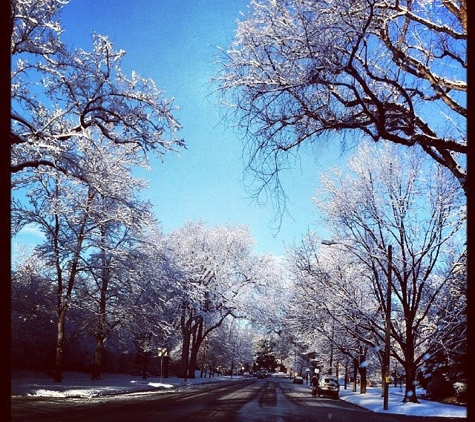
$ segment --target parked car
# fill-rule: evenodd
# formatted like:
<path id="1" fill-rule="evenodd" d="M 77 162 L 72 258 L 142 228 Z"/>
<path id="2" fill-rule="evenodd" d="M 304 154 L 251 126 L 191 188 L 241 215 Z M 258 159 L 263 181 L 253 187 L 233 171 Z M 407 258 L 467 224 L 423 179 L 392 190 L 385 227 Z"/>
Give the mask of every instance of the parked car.
<path id="1" fill-rule="evenodd" d="M 338 379 L 334 376 L 330 375 L 321 375 L 319 381 L 317 389 L 317 395 L 319 396 L 324 395 L 332 397 L 330 398 L 338 399 L 339 395 L 339 388 L 340 388 Z"/>
<path id="2" fill-rule="evenodd" d="M 303 377 L 301 376 L 295 376 L 293 379 L 293 383 L 296 384 L 303 384 Z"/>
<path id="3" fill-rule="evenodd" d="M 247 372 L 243 372 L 243 378 L 249 378 L 250 377 L 250 373 L 246 371 Z"/>

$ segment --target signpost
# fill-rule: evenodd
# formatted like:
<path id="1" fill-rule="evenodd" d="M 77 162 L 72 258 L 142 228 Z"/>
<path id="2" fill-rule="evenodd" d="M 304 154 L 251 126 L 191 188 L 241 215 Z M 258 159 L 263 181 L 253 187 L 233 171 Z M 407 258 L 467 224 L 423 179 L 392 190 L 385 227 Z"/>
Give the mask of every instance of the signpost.
<path id="1" fill-rule="evenodd" d="M 163 358 L 167 356 L 167 348 L 158 348 L 158 357 L 160 357 L 161 361 L 160 381 L 162 384 L 163 376 Z"/>

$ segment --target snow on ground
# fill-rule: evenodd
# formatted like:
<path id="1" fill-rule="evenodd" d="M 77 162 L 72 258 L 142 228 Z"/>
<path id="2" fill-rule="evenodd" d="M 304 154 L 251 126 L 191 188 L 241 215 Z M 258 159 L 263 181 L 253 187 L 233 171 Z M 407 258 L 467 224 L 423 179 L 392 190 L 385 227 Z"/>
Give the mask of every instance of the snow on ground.
<path id="1" fill-rule="evenodd" d="M 91 398 L 106 395 L 150 391 L 169 391 L 204 383 L 234 380 L 238 381 L 242 380 L 242 376 L 226 377 L 197 378 L 186 380 L 173 377 L 164 379 L 157 377 L 150 377 L 144 380 L 140 377 L 108 374 L 104 374 L 101 380 L 91 381 L 87 374 L 70 373 L 66 372 L 62 383 L 55 383 L 46 374 L 28 372 L 12 371 L 11 384 L 11 396 L 77 397 Z M 340 393 L 340 399 L 354 404 L 375 412 L 401 414 L 416 416 L 435 416 L 453 418 L 467 418 L 467 407 L 441 403 L 420 399 L 418 403 L 403 403 L 403 390 L 398 387 L 391 387 L 389 393 L 388 410 L 383 410 L 383 399 L 381 395 L 381 388 L 368 386 L 366 395 L 352 391 L 351 385 L 346 390 L 341 386 Z M 310 386 L 304 385 L 295 385 L 303 397 L 310 394 Z"/>

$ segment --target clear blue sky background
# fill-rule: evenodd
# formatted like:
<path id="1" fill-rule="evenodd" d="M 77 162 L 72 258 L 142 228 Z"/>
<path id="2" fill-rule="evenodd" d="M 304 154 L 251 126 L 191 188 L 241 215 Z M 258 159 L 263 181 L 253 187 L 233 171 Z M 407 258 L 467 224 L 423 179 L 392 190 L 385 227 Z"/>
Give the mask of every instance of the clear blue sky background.
<path id="1" fill-rule="evenodd" d="M 309 155 L 292 170 L 284 174 L 283 184 L 290 201 L 279 232 L 273 230 L 272 222 L 275 212 L 270 202 L 262 206 L 250 200 L 243 181 L 244 166 L 241 159 L 242 146 L 240 136 L 220 121 L 221 114 L 216 97 L 209 97 L 211 90 L 210 79 L 216 72 L 217 46 L 227 48 L 234 38 L 237 17 L 248 9 L 246 0 L 71 0 L 62 13 L 63 40 L 70 46 L 91 50 L 93 32 L 108 36 L 115 48 L 127 51 L 122 63 L 124 73 L 129 76 L 133 69 L 142 76 L 152 78 L 168 99 L 173 96 L 180 109 L 176 116 L 184 128 L 180 133 L 188 147 L 179 155 L 166 154 L 164 164 L 157 159 L 152 162 L 153 172 L 145 174 L 151 185 L 146 194 L 155 206 L 155 212 L 166 234 L 189 221 L 205 220 L 209 225 L 230 223 L 248 225 L 257 242 L 256 252 L 282 254 L 286 245 L 290 246 L 294 240 L 298 241 L 308 228 L 317 229 L 311 199 L 318 182 L 318 173 L 326 169 Z M 335 152 L 320 158 L 326 165 L 334 163 Z"/>

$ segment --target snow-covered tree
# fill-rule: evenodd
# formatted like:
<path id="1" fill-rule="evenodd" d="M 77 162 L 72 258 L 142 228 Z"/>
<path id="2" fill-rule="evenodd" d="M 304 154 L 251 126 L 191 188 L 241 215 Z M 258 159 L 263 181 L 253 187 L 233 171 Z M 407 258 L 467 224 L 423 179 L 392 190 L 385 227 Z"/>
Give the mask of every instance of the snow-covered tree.
<path id="1" fill-rule="evenodd" d="M 453 247 L 453 256 L 448 256 L 448 261 L 438 275 L 446 280 L 445 288 L 441 292 L 430 315 L 433 325 L 437 328 L 431 340 L 430 354 L 428 353 L 421 368 L 419 381 L 426 390 L 428 396 L 435 400 L 442 400 L 449 396 L 457 395 L 461 398 L 465 395 L 468 377 L 468 331 L 467 274 L 466 251 L 461 257 L 456 254 L 459 248 Z"/>
<path id="2" fill-rule="evenodd" d="M 115 254 L 121 250 L 120 243 L 130 239 L 128 233 L 151 223 L 150 205 L 136 198 L 138 193 L 145 185 L 143 181 L 132 177 L 130 168 L 141 163 L 133 146 L 127 144 L 120 147 L 112 146 L 110 140 L 104 137 L 91 144 L 88 137 L 80 136 L 78 140 L 75 159 L 77 166 L 72 167 L 65 161 L 62 167 L 72 170 L 65 173 L 49 167 L 33 172 L 22 181 L 28 180 L 28 189 L 18 190 L 25 193 L 26 199 L 18 194 L 12 205 L 12 224 L 14 233 L 27 224 L 35 224 L 45 235 L 46 240 L 37 247 L 37 252 L 43 254 L 45 260 L 55 273 L 58 327 L 55 380 L 61 382 L 66 318 L 67 311 L 77 299 L 75 287 L 80 278 L 82 286 L 87 285 L 93 276 L 98 289 L 92 289 L 96 294 L 97 305 L 96 314 L 99 319 L 96 335 L 99 354 L 105 334 L 106 303 Z"/>
<path id="3" fill-rule="evenodd" d="M 465 227 L 466 215 L 465 197 L 454 177 L 444 168 L 425 159 L 423 153 L 416 148 L 409 149 L 383 142 L 379 148 L 365 144 L 361 145 L 356 154 L 349 162 L 349 173 L 336 168 L 322 179 L 323 187 L 314 200 L 334 234 L 335 247 L 345 249 L 367 267 L 366 280 L 371 283 L 372 303 L 376 301 L 381 318 L 374 318 L 373 334 L 376 345 L 384 345 L 385 329 L 385 317 L 388 312 L 386 297 L 389 269 L 392 274 L 392 303 L 390 331 L 392 341 L 390 355 L 405 368 L 406 378 L 405 401 L 416 401 L 414 382 L 417 370 L 433 347 L 432 339 L 437 330 L 432 317 L 440 297 L 448 287 L 450 279 L 446 273 L 443 277 L 442 264 L 447 256 L 453 255 L 453 248 L 458 246 L 461 257 L 466 247 Z M 388 257 L 390 244 L 393 252 L 391 262 Z"/>
<path id="4" fill-rule="evenodd" d="M 117 252 L 131 239 L 127 237 L 151 216 L 149 205 L 136 200 L 136 194 L 145 184 L 130 177 L 130 167 L 147 165 L 148 154 L 152 152 L 159 156 L 184 146 L 183 141 L 176 136 L 180 126 L 173 115 L 176 110 L 172 100 L 167 100 L 152 80 L 142 78 L 134 72 L 128 77 L 122 73 L 121 62 L 125 51 L 116 51 L 105 35 L 93 34 L 93 51 L 71 50 L 61 41 L 60 13 L 68 0 L 11 0 L 10 7 L 12 68 L 11 73 L 11 166 L 13 191 L 12 224 L 13 235 L 27 223 L 37 224 L 48 238 L 38 250 L 56 272 L 57 290 L 58 337 L 55 380 L 60 382 L 66 313 L 75 298 L 74 284 L 81 278 L 83 288 L 94 278 L 97 292 L 96 374 L 105 337 L 108 333 L 106 304 L 110 285 L 116 276 L 110 272 L 118 268 Z M 114 179 L 111 165 L 116 167 L 117 175 L 122 171 L 122 177 Z"/>
<path id="5" fill-rule="evenodd" d="M 168 368 L 168 360 L 170 353 L 180 341 L 177 325 L 182 295 L 180 280 L 182 276 L 181 271 L 175 264 L 175 256 L 168 246 L 166 237 L 158 226 L 145 233 L 137 247 L 129 250 L 122 260 L 127 272 L 122 272 L 121 277 L 126 278 L 125 283 L 131 287 L 128 294 L 122 326 L 126 328 L 129 336 L 133 339 L 140 362 L 143 378 L 147 377 L 148 366 L 152 359 L 158 355 L 158 349 L 164 350 L 160 370 L 167 374 Z"/>
<path id="6" fill-rule="evenodd" d="M 173 115 L 175 108 L 172 100 L 166 99 L 152 80 L 142 78 L 134 72 L 129 78 L 121 72 L 121 60 L 125 52 L 115 50 L 107 37 L 93 34 L 93 48 L 90 52 L 79 49 L 69 51 L 60 38 L 62 31 L 60 13 L 69 0 L 11 0 L 11 52 L 12 60 L 11 83 L 11 169 L 12 173 L 48 166 L 67 172 L 74 166 L 78 139 L 88 132 L 93 132 L 95 136 L 86 136 L 92 145 L 100 135 L 110 140 L 112 145 L 130 145 L 145 155 L 152 151 L 159 155 L 182 147 L 184 142 L 175 136 L 180 127 Z"/>
<path id="7" fill-rule="evenodd" d="M 450 171 L 466 192 L 467 129 L 467 0 L 360 1 L 346 0 L 251 0 L 247 14 L 239 20 L 234 41 L 223 54 L 221 70 L 216 79 L 223 101 L 244 131 L 247 168 L 255 178 L 257 185 L 254 194 L 259 195 L 265 187 L 272 190 L 280 206 L 286 197 L 278 175 L 299 152 L 320 157 L 327 141 L 337 136 L 343 147 L 356 143 L 362 138 L 378 141 L 382 139 L 419 149 Z"/>
<path id="8" fill-rule="evenodd" d="M 262 277 L 262 267 L 252 250 L 253 241 L 247 227 L 230 225 L 209 227 L 203 222 L 189 222 L 168 236 L 168 244 L 175 257 L 176 266 L 180 269 L 182 276 L 180 280 L 181 290 L 180 326 L 183 338 L 180 376 L 193 378 L 199 350 L 203 341 L 209 333 L 219 327 L 227 317 L 234 316 L 242 317 L 247 306 L 246 299 L 249 293 Z"/>
<path id="9" fill-rule="evenodd" d="M 31 255 L 21 254 L 15 264 L 11 277 L 11 336 L 10 340 L 11 364 L 15 367 L 44 370 L 51 364 L 51 357 L 54 351 L 55 331 L 55 290 L 49 279 L 51 272 L 46 270 L 45 262 L 37 255 Z"/>
<path id="10" fill-rule="evenodd" d="M 230 375 L 239 374 L 252 371 L 254 355 L 253 341 L 256 335 L 251 323 L 241 319 L 233 318 L 229 318 L 224 320 L 222 325 L 215 330 L 207 337 L 206 341 L 207 345 L 206 360 L 209 363 L 213 362 L 214 368 L 219 368 L 219 372 Z"/>
<path id="11" fill-rule="evenodd" d="M 374 319 L 380 319 L 380 305 L 373 292 L 371 279 L 368 275 L 367 267 L 350 254 L 321 247 L 321 238 L 314 233 L 308 232 L 301 242 L 288 251 L 287 260 L 293 284 L 293 294 L 288 307 L 287 329 L 297 334 L 308 346 L 310 351 L 315 353 L 314 359 L 318 361 L 319 368 L 328 373 L 339 373 L 340 363 L 348 370 L 348 366 L 352 367 L 354 384 L 352 384 L 356 392 L 356 377 L 360 375 L 362 392 L 365 392 L 367 369 L 366 363 L 376 349 Z M 370 369 L 379 371 L 379 367 Z"/>

